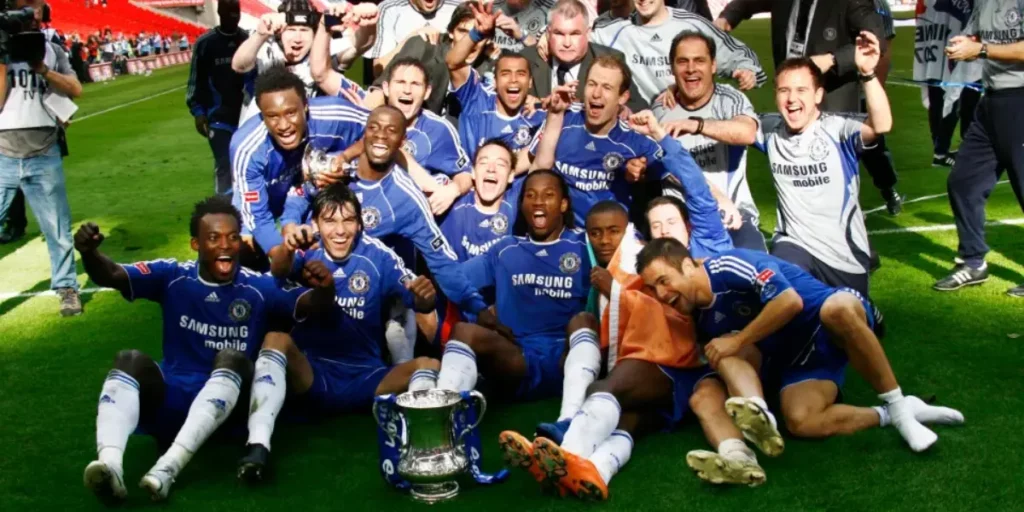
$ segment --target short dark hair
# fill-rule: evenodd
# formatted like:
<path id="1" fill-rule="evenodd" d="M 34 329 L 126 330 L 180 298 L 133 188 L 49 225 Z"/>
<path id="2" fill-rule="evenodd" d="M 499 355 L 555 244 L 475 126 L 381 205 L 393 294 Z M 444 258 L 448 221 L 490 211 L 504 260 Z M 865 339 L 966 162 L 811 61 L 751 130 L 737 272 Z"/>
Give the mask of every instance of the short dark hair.
<path id="1" fill-rule="evenodd" d="M 529 65 L 529 61 L 522 54 L 518 53 L 514 53 L 507 50 L 503 50 L 495 61 L 494 68 L 496 74 L 503 60 L 514 59 L 519 59 L 527 62 L 527 66 L 526 68 L 528 72 L 532 76 L 532 70 Z"/>
<path id="2" fill-rule="evenodd" d="M 801 69 L 806 69 L 811 73 L 813 82 L 816 88 L 822 88 L 824 80 L 823 74 L 818 66 L 809 57 L 796 57 L 784 60 L 776 69 L 775 76 L 777 84 L 779 78 L 784 72 L 793 71 Z"/>
<path id="3" fill-rule="evenodd" d="M 672 40 L 669 55 L 669 65 L 671 66 L 675 60 L 679 43 L 685 40 L 697 39 L 703 41 L 707 46 L 711 59 L 715 61 L 717 49 L 715 41 L 703 33 L 689 30 L 685 30 L 677 34 Z"/>
<path id="4" fill-rule="evenodd" d="M 240 229 L 242 224 L 240 212 L 233 206 L 229 197 L 222 195 L 215 195 L 206 198 L 195 204 L 193 212 L 190 219 L 190 236 L 194 238 L 198 237 L 199 233 L 199 226 L 203 218 L 208 215 L 216 215 L 221 214 L 233 216 Z"/>
<path id="5" fill-rule="evenodd" d="M 510 154 L 510 162 L 513 173 L 517 164 L 517 155 L 510 145 L 502 139 L 498 138 L 493 138 L 485 141 L 478 148 L 474 160 L 474 164 L 476 163 L 476 159 L 479 158 L 480 150 L 487 146 L 499 146 Z"/>
<path id="6" fill-rule="evenodd" d="M 300 97 L 304 105 L 309 101 L 306 95 L 305 83 L 296 75 L 290 71 L 283 65 L 276 65 L 271 67 L 259 75 L 256 80 L 254 90 L 254 97 L 258 106 L 260 98 L 263 94 L 282 91 L 290 89 L 294 90 Z"/>
<path id="7" fill-rule="evenodd" d="M 447 34 L 453 33 L 458 26 L 468 20 L 474 20 L 475 18 L 470 6 L 473 1 L 466 1 L 459 4 L 453 11 L 447 27 Z"/>
<path id="8" fill-rule="evenodd" d="M 558 172 L 548 169 L 543 169 L 530 172 L 524 180 L 517 200 L 516 211 L 516 221 L 513 232 L 518 235 L 524 235 L 528 233 L 528 228 L 525 216 L 521 215 L 521 212 L 526 190 L 531 179 L 541 176 L 552 176 L 559 182 L 561 194 L 567 202 L 567 209 L 563 216 L 563 226 L 568 229 L 575 229 L 575 217 L 568 185 L 563 176 Z"/>
<path id="9" fill-rule="evenodd" d="M 588 77 L 595 67 L 600 66 L 619 70 L 623 79 L 618 93 L 622 94 L 630 90 L 632 82 L 632 74 L 629 68 L 621 58 L 613 54 L 603 54 L 595 58 L 588 72 Z"/>
<path id="10" fill-rule="evenodd" d="M 404 113 L 396 107 L 389 105 L 385 104 L 377 107 L 372 111 L 370 113 L 367 120 L 379 112 L 388 111 L 398 116 L 405 121 Z M 403 128 L 407 125 L 403 122 Z"/>
<path id="11" fill-rule="evenodd" d="M 601 200 L 592 207 L 587 214 L 587 220 L 592 216 L 607 213 L 618 213 L 627 217 L 628 220 L 628 212 L 622 204 L 614 200 Z"/>
<path id="12" fill-rule="evenodd" d="M 404 57 L 393 62 L 388 73 L 387 81 L 390 82 L 399 68 L 404 67 L 412 67 L 418 69 L 423 74 L 424 80 L 424 84 L 428 86 L 430 85 L 428 71 L 421 61 L 413 57 Z"/>
<path id="13" fill-rule="evenodd" d="M 656 207 L 664 205 L 672 205 L 678 209 L 685 222 L 689 220 L 688 210 L 684 202 L 677 197 L 670 195 L 662 195 L 651 200 L 647 205 L 645 212 L 645 218 Z"/>
<path id="14" fill-rule="evenodd" d="M 671 265 L 677 268 L 681 268 L 684 260 L 691 258 L 691 254 L 683 244 L 674 238 L 661 238 L 650 241 L 643 247 L 637 257 L 636 268 L 637 273 L 640 274 L 655 261 L 662 259 Z"/>
<path id="15" fill-rule="evenodd" d="M 344 204 L 351 204 L 361 230 L 363 228 L 361 206 L 360 202 L 354 192 L 343 182 L 338 182 L 330 185 L 320 190 L 317 194 L 312 203 L 312 215 L 314 221 L 320 218 L 321 213 L 327 213 L 332 216 L 335 212 L 342 210 Z"/>

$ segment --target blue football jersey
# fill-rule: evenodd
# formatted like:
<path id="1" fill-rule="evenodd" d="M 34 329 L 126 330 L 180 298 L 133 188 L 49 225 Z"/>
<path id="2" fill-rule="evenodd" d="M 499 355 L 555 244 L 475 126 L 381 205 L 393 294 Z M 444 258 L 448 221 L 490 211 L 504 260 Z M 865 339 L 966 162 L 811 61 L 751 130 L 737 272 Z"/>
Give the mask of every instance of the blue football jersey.
<path id="1" fill-rule="evenodd" d="M 299 347 L 316 356 L 350 363 L 376 365 L 382 364 L 381 344 L 384 340 L 383 311 L 392 303 L 389 299 L 397 297 L 412 309 L 414 303 L 413 295 L 404 287 L 407 282 L 415 278 L 396 254 L 377 239 L 364 234 L 356 243 L 349 256 L 342 260 L 334 260 L 322 248 L 307 252 L 296 251 L 293 266 L 293 278 L 298 278 L 306 261 L 315 260 L 322 261 L 333 274 L 336 289 L 335 306 L 331 312 L 298 323 L 292 330 L 292 335 Z"/>
<path id="2" fill-rule="evenodd" d="M 763 306 L 785 291 L 792 289 L 798 293 L 803 301 L 803 310 L 791 322 L 758 345 L 767 357 L 789 354 L 793 350 L 798 350 L 811 341 L 814 331 L 820 328 L 819 311 L 822 305 L 836 290 L 822 283 L 800 268 L 776 257 L 764 253 L 742 249 L 733 249 L 702 261 L 708 275 L 714 297 L 710 306 L 700 310 L 696 316 L 700 333 L 706 340 L 745 328 L 761 311 Z"/>
<path id="3" fill-rule="evenodd" d="M 734 248 L 733 242 L 722 221 L 717 202 L 714 198 L 701 167 L 697 165 L 689 152 L 674 138 L 666 137 L 661 143 L 666 153 L 658 166 L 676 171 L 670 174 L 681 180 L 678 185 L 682 192 L 688 214 L 690 239 L 689 248 L 692 257 L 699 258 L 709 257 Z"/>
<path id="4" fill-rule="evenodd" d="M 513 117 L 508 117 L 499 113 L 497 107 L 498 98 L 492 83 L 485 83 L 475 69 L 471 69 L 469 78 L 463 86 L 451 92 L 460 103 L 462 110 L 459 120 L 459 135 L 465 151 L 472 163 L 475 159 L 476 150 L 485 142 L 494 139 L 499 139 L 505 142 L 516 152 L 529 146 L 546 117 L 546 111 L 538 110 L 528 117 L 522 111 Z"/>
<path id="5" fill-rule="evenodd" d="M 649 167 L 662 158 L 664 151 L 659 143 L 634 131 L 623 121 L 617 122 L 606 136 L 596 136 L 586 130 L 583 104 L 574 104 L 565 112 L 563 127 L 558 140 L 555 157 L 555 170 L 563 175 L 568 184 L 577 226 L 584 226 L 587 214 L 594 204 L 603 200 L 616 200 L 628 209 L 632 204 L 632 185 L 625 180 L 626 160 L 638 157 L 647 157 Z M 531 146 L 531 153 L 535 153 L 544 129 L 542 125 Z"/>
<path id="6" fill-rule="evenodd" d="M 409 154 L 423 167 L 433 174 L 443 174 L 450 177 L 463 172 L 471 172 L 470 160 L 463 148 L 455 128 L 445 119 L 427 110 L 423 110 L 413 125 L 407 129 L 405 142 L 403 148 Z"/>
<path id="7" fill-rule="evenodd" d="M 322 97 L 309 100 L 305 143 L 290 151 L 283 151 L 276 146 L 260 115 L 247 120 L 232 137 L 230 148 L 233 177 L 233 203 L 241 212 L 243 233 L 252 235 L 263 250 L 268 251 L 283 241 L 274 221 L 283 213 L 287 192 L 302 180 L 302 159 L 306 144 L 331 152 L 339 152 L 359 140 L 364 132 L 367 114 L 342 98 Z"/>
<path id="8" fill-rule="evenodd" d="M 444 236 L 451 244 L 460 262 L 484 253 L 501 239 L 511 234 L 516 217 L 515 206 L 515 198 L 509 198 L 509 192 L 500 202 L 498 211 L 494 213 L 483 213 L 475 206 L 475 192 L 471 190 L 454 203 L 441 225 Z"/>
<path id="9" fill-rule="evenodd" d="M 125 296 L 126 300 L 148 299 L 161 305 L 163 326 L 163 359 L 162 368 L 166 371 L 210 373 L 217 352 L 224 349 L 236 349 L 254 361 L 264 340 L 268 321 L 272 315 L 294 317 L 299 297 L 308 290 L 297 286 L 279 287 L 271 276 L 259 274 L 241 267 L 232 282 L 221 284 L 209 283 L 200 277 L 197 263 L 193 261 L 178 263 L 173 258 L 122 265 L 128 276 L 130 287 Z"/>
<path id="10" fill-rule="evenodd" d="M 581 229 L 565 229 L 556 241 L 544 243 L 536 242 L 526 237 L 505 237 L 486 253 L 460 265 L 465 274 L 476 288 L 494 287 L 497 316 L 500 322 L 511 329 L 518 341 L 525 341 L 532 337 L 556 338 L 565 336 L 565 329 L 573 316 L 585 310 L 590 290 L 590 260 L 587 252 L 585 232 Z"/>

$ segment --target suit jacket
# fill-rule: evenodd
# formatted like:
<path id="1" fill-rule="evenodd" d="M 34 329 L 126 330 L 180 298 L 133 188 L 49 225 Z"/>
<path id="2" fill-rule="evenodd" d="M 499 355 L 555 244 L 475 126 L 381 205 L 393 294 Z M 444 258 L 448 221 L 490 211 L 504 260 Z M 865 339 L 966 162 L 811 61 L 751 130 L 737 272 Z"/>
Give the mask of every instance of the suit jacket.
<path id="1" fill-rule="evenodd" d="M 859 111 L 859 85 L 854 57 L 856 36 L 863 30 L 874 33 L 881 43 L 884 52 L 888 44 L 882 20 L 876 11 L 872 0 L 818 0 L 811 22 L 805 54 L 809 56 L 831 53 L 835 55 L 836 65 L 825 74 L 826 97 L 822 106 L 822 110 L 837 112 L 841 111 L 854 112 Z M 786 58 L 788 51 L 787 34 L 791 12 L 798 0 L 732 0 L 721 14 L 734 28 L 756 13 L 771 12 L 772 53 L 776 67 Z"/>
<path id="2" fill-rule="evenodd" d="M 529 61 L 533 80 L 533 87 L 530 93 L 540 99 L 549 96 L 552 90 L 552 67 L 541 58 L 535 47 L 526 47 L 520 54 Z M 587 52 L 581 62 L 578 77 L 581 85 L 577 88 L 577 100 L 582 102 L 584 98 L 584 89 L 583 84 L 593 62 L 599 55 L 612 54 L 625 62 L 625 57 L 622 52 L 599 44 L 589 43 Z M 630 97 L 626 106 L 635 113 L 650 107 L 648 103 L 644 100 L 635 84 L 630 82 Z"/>

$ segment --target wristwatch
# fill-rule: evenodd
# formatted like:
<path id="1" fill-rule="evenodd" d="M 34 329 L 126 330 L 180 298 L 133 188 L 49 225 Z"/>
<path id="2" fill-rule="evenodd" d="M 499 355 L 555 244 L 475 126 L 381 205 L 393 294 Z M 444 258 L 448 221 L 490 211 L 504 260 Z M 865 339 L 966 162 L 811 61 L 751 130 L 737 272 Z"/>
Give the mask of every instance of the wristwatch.
<path id="1" fill-rule="evenodd" d="M 987 43 L 982 43 L 978 56 L 981 59 L 988 59 Z"/>

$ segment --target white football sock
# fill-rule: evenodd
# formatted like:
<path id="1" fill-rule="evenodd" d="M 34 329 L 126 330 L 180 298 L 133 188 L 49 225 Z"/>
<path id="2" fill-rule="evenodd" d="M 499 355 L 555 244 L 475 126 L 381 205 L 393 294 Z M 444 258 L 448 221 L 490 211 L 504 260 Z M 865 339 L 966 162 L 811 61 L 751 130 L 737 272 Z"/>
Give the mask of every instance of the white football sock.
<path id="1" fill-rule="evenodd" d="M 744 440 L 735 438 L 722 441 L 717 448 L 718 454 L 724 458 L 735 459 L 747 459 L 756 463 L 756 454 L 749 447 Z"/>
<path id="2" fill-rule="evenodd" d="M 897 429 L 913 451 L 920 452 L 927 449 L 937 441 L 937 435 L 918 421 L 914 415 L 915 410 L 914 403 L 903 396 L 899 387 L 895 389 L 878 395 L 886 404 L 890 417 L 891 424 Z"/>
<path id="3" fill-rule="evenodd" d="M 230 415 L 239 397 L 242 380 L 238 373 L 228 369 L 221 368 L 214 371 L 192 403 L 188 415 L 173 444 L 158 461 L 155 467 L 167 467 L 172 476 L 176 475 L 188 462 L 202 444 Z"/>
<path id="4" fill-rule="evenodd" d="M 437 380 L 437 389 L 460 391 L 469 391 L 475 388 L 477 377 L 477 368 L 475 354 L 471 348 L 464 343 L 451 339 L 446 345 L 442 359 L 441 368 Z"/>
<path id="5" fill-rule="evenodd" d="M 630 434 L 622 430 L 614 430 L 597 448 L 589 458 L 599 473 L 606 485 L 610 483 L 613 476 L 629 461 L 634 442 Z"/>
<path id="6" fill-rule="evenodd" d="M 417 391 L 433 389 L 437 387 L 438 373 L 437 371 L 430 369 L 419 369 L 414 372 L 410 378 L 408 386 L 408 391 Z"/>
<path id="7" fill-rule="evenodd" d="M 591 329 L 580 329 L 571 334 L 569 340 L 569 349 L 564 366 L 563 391 L 561 406 L 558 421 L 572 419 L 580 409 L 585 399 L 588 386 L 596 380 L 601 366 L 601 355 L 599 341 L 597 333 Z"/>
<path id="8" fill-rule="evenodd" d="M 97 411 L 96 428 L 96 438 L 98 458 L 101 462 L 121 468 L 128 437 L 137 427 L 140 411 L 139 384 L 132 376 L 120 370 L 114 369 L 109 372 L 102 388 Z"/>
<path id="9" fill-rule="evenodd" d="M 938 406 L 929 405 L 919 398 L 915 396 L 908 396 L 904 398 L 911 404 L 914 411 L 914 416 L 919 422 L 926 423 L 933 423 L 945 425 L 959 425 L 965 423 L 965 418 L 961 412 L 951 408 Z"/>
<path id="10" fill-rule="evenodd" d="M 618 424 L 621 413 L 621 408 L 616 398 L 610 393 L 601 392 L 590 395 L 583 404 L 579 413 L 573 418 L 561 444 L 562 448 L 579 456 L 587 458 L 596 450 L 598 445 L 606 439 L 615 429 Z"/>
<path id="11" fill-rule="evenodd" d="M 879 416 L 879 426 L 883 428 L 887 426 L 891 423 L 889 412 L 885 406 L 873 406 L 872 408 Z"/>
<path id="12" fill-rule="evenodd" d="M 247 444 L 259 444 L 270 450 L 270 441 L 274 428 L 276 419 L 285 401 L 287 389 L 286 377 L 287 357 L 282 352 L 271 349 L 262 349 L 256 362 L 250 399 L 250 409 L 248 421 L 248 428 L 249 434 Z"/>
<path id="13" fill-rule="evenodd" d="M 386 322 L 385 337 L 393 365 L 401 364 L 412 359 L 414 352 L 413 345 L 409 343 L 406 331 L 402 324 L 393 319 Z"/>

